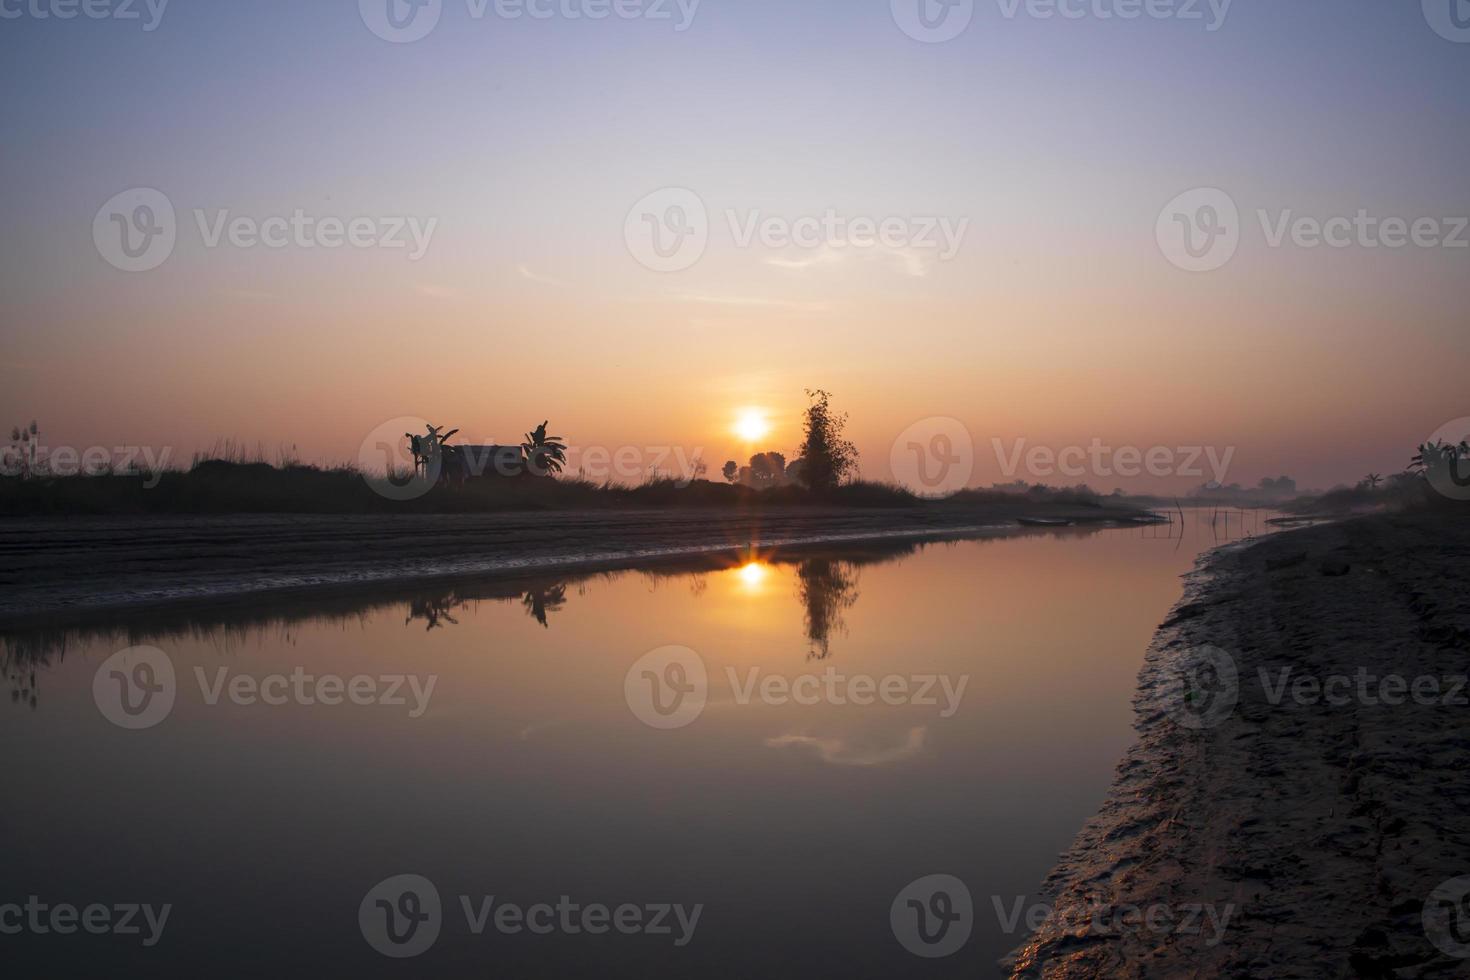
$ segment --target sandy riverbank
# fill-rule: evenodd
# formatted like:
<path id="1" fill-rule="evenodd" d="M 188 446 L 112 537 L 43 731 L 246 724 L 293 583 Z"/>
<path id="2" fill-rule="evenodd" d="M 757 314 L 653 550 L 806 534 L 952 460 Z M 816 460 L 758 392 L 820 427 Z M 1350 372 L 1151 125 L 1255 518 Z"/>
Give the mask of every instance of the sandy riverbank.
<path id="1" fill-rule="evenodd" d="M 1119 765 L 1111 794 L 1045 882 L 1053 914 L 1009 964 L 1017 977 L 1445 977 L 1466 975 L 1470 962 L 1443 951 L 1470 931 L 1465 901 L 1435 890 L 1470 871 L 1470 691 L 1460 685 L 1470 669 L 1470 519 L 1377 517 L 1293 531 L 1213 554 L 1191 578 L 1184 598 L 1158 632 L 1142 670 L 1136 703 L 1139 740 Z M 1198 905 L 1229 917 L 1224 930 L 1152 928 L 1114 913 L 1165 905 L 1179 924 Z M 1389 675 L 1438 686 L 1401 693 Z M 1345 675 L 1350 681 L 1318 689 L 1312 684 Z M 1460 902 L 1459 920 L 1442 900 Z"/>
<path id="2" fill-rule="evenodd" d="M 729 554 L 781 545 L 978 533 L 1015 529 L 1016 516 L 1102 521 L 1139 514 L 1135 510 L 1023 504 L 1014 508 L 912 507 L 885 509 L 791 507 L 440 515 L 281 515 L 34 519 L 0 520 L 0 623 L 113 608 L 208 600 L 296 590 L 342 588 L 454 578 L 525 575 L 567 569 L 610 567 L 702 554 Z"/>

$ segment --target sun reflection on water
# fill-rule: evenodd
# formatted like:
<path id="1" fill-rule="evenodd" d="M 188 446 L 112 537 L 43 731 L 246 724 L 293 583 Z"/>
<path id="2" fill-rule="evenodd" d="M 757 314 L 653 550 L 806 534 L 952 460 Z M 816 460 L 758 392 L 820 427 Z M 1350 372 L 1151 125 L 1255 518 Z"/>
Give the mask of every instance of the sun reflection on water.
<path id="1" fill-rule="evenodd" d="M 770 566 L 760 561 L 750 561 L 738 569 L 737 574 L 742 584 L 746 590 L 753 593 L 761 591 L 763 586 L 771 572 Z"/>

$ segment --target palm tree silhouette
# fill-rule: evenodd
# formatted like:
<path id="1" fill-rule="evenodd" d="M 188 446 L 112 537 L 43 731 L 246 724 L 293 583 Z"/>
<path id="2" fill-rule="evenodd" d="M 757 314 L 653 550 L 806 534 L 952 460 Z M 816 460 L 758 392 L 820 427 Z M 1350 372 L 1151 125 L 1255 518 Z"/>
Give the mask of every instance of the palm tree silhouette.
<path id="1" fill-rule="evenodd" d="M 561 436 L 547 436 L 548 422 L 544 422 L 526 435 L 521 447 L 526 465 L 528 470 L 538 475 L 547 475 L 561 472 L 566 461 L 566 447 Z"/>
<path id="2" fill-rule="evenodd" d="M 566 584 L 558 583 L 545 587 L 527 591 L 522 598 L 522 605 L 527 613 L 545 628 L 549 628 L 548 614 L 562 608 L 566 602 Z"/>

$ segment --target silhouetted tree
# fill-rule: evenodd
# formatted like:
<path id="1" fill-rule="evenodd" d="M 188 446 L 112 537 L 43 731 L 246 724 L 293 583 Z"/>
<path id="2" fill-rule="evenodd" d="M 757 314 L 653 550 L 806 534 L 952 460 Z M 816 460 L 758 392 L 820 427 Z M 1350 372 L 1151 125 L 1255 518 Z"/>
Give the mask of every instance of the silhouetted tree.
<path id="1" fill-rule="evenodd" d="M 5 475 L 18 475 L 25 479 L 37 474 L 38 424 L 33 420 L 25 427 L 13 427 L 11 435 L 11 455 L 5 460 L 7 471 L 12 465 L 17 471 L 13 474 L 7 472 Z"/>
<path id="2" fill-rule="evenodd" d="M 768 452 L 754 455 L 750 459 L 750 472 L 753 482 L 760 486 L 771 486 L 783 482 L 786 471 L 786 462 L 784 454 L 777 452 Z"/>
<path id="3" fill-rule="evenodd" d="M 846 414 L 834 414 L 829 405 L 829 393 L 820 389 L 808 389 L 807 394 L 811 402 L 806 413 L 805 438 L 799 450 L 802 483 L 810 490 L 817 492 L 830 491 L 856 472 L 858 460 L 858 449 L 842 436 L 848 419 Z"/>
<path id="4" fill-rule="evenodd" d="M 542 424 L 526 435 L 521 447 L 528 471 L 542 476 L 561 472 L 566 460 L 566 448 L 561 436 L 547 436 L 547 424 L 545 420 Z"/>
<path id="5" fill-rule="evenodd" d="M 1277 478 L 1263 478 L 1259 484 L 1259 489 L 1265 493 L 1285 496 L 1294 495 L 1297 490 L 1296 480 L 1284 475 Z"/>
<path id="6" fill-rule="evenodd" d="M 729 460 L 724 465 L 722 469 L 722 473 L 724 477 L 728 482 L 733 483 L 737 481 L 739 473 L 739 466 L 735 460 Z"/>

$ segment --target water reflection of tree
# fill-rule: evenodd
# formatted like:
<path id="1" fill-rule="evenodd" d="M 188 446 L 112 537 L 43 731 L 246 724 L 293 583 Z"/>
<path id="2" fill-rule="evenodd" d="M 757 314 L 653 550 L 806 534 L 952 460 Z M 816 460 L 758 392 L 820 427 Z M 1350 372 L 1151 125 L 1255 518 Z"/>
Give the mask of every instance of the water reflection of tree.
<path id="1" fill-rule="evenodd" d="M 453 592 L 441 595 L 429 595 L 412 598 L 409 603 L 409 613 L 405 621 L 405 625 L 421 619 L 426 622 L 426 632 L 437 628 L 442 628 L 446 622 L 451 625 L 459 625 L 458 620 L 452 615 L 452 611 L 465 605 L 464 600 L 458 599 Z"/>
<path id="2" fill-rule="evenodd" d="M 859 596 L 857 588 L 859 577 L 857 563 L 827 558 L 814 558 L 801 561 L 797 569 L 797 594 L 804 607 L 804 618 L 807 637 L 811 646 L 808 659 L 821 660 L 830 657 L 830 639 L 835 632 L 845 636 L 847 629 L 842 613 L 855 604 Z"/>
<path id="3" fill-rule="evenodd" d="M 527 591 L 522 598 L 522 604 L 528 614 L 544 627 L 549 629 L 548 613 L 560 610 L 566 603 L 567 583 L 556 583 Z"/>
<path id="4" fill-rule="evenodd" d="M 65 638 L 48 632 L 37 636 L 17 635 L 0 638 L 0 673 L 9 692 L 11 704 L 26 705 L 34 710 L 38 704 L 37 668 L 48 669 L 65 655 Z"/>
<path id="5" fill-rule="evenodd" d="M 428 589 L 391 584 L 342 593 L 293 592 L 253 597 L 249 603 L 104 609 L 69 613 L 63 621 L 0 631 L 0 672 L 13 704 L 38 705 L 38 678 L 60 662 L 69 648 L 96 645 L 113 649 L 135 645 L 210 644 L 230 649 L 252 643 L 295 643 L 294 629 L 304 624 L 366 624 L 375 613 L 408 611 L 404 626 L 421 621 L 429 631 L 459 624 L 456 613 L 484 602 L 520 602 L 527 614 L 548 628 L 550 615 L 564 608 L 573 587 L 584 596 L 592 584 L 615 581 L 634 569 L 614 569 L 546 577 L 457 583 Z M 764 557 L 771 565 L 796 565 L 798 588 L 795 596 L 804 606 L 806 631 L 813 660 L 830 657 L 830 639 L 847 631 L 841 615 L 857 601 L 858 569 L 899 559 L 933 543 L 875 541 L 828 547 L 820 554 L 798 551 Z M 708 589 L 711 574 L 730 570 L 730 556 L 710 554 L 636 570 L 652 582 L 685 583 L 695 597 Z"/>

